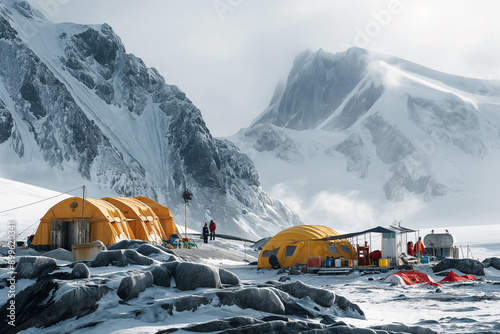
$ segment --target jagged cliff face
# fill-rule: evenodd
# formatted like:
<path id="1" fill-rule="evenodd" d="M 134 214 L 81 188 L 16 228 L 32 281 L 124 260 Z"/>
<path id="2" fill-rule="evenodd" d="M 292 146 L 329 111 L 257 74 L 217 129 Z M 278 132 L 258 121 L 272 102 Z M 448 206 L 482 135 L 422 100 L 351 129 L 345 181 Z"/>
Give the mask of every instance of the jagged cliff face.
<path id="1" fill-rule="evenodd" d="M 201 113 L 178 87 L 166 84 L 156 70 L 147 67 L 139 58 L 127 53 L 119 38 L 108 25 L 92 26 L 69 24 L 53 24 L 29 6 L 28 2 L 8 1 L 0 3 L 0 150 L 2 157 L 0 168 L 2 176 L 66 191 L 70 184 L 87 184 L 89 192 L 103 196 L 111 193 L 128 196 L 141 194 L 156 199 L 170 207 L 174 213 L 179 211 L 178 220 L 184 221 L 184 207 L 181 195 L 186 186 L 195 196 L 188 206 L 188 227 L 199 228 L 204 221 L 212 218 L 219 222 L 220 231 L 254 238 L 272 234 L 287 226 L 300 223 L 298 216 L 280 202 L 270 198 L 260 189 L 259 176 L 252 161 L 229 142 L 213 138 L 203 120 Z M 41 177 L 33 177 L 38 172 Z M 37 27 L 30 30 L 25 27 Z"/>
<path id="2" fill-rule="evenodd" d="M 355 48 L 333 55 L 320 50 L 315 53 L 307 51 L 297 56 L 285 85 L 277 89 L 269 106 L 250 126 L 230 138 L 257 162 L 265 187 L 272 188 L 288 181 L 276 175 L 266 175 L 270 169 L 261 168 L 265 159 L 274 160 L 284 169 L 295 169 L 291 165 L 302 164 L 304 183 L 316 184 L 316 193 L 320 191 L 356 192 L 372 203 L 382 203 L 374 198 L 382 197 L 387 201 L 400 202 L 416 198 L 425 202 L 462 195 L 474 198 L 472 186 L 479 184 L 475 169 L 486 164 L 499 164 L 500 132 L 500 83 L 460 77 L 441 73 L 398 58 L 379 55 Z M 484 174 L 479 179 L 489 180 L 498 178 L 491 174 Z"/>

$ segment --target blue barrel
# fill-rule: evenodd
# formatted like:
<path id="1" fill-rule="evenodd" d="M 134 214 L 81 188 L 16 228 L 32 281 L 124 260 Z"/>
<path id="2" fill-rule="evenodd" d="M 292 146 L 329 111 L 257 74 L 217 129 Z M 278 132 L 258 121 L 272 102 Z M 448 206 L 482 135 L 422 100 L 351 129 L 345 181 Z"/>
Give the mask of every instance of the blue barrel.
<path id="1" fill-rule="evenodd" d="M 179 244 L 179 237 L 176 235 L 170 235 L 169 242 L 174 248 L 178 248 Z"/>

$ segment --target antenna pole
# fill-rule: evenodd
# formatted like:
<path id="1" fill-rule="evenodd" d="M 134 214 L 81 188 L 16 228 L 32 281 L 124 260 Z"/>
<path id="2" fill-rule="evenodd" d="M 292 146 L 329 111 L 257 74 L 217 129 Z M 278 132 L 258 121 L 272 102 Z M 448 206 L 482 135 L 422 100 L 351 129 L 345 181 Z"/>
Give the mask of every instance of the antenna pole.
<path id="1" fill-rule="evenodd" d="M 193 195 L 193 194 L 188 191 L 186 187 L 186 190 L 183 192 L 182 197 L 184 199 L 185 205 L 185 237 L 187 240 L 187 202 L 192 199 Z"/>
<path id="2" fill-rule="evenodd" d="M 85 200 L 86 187 L 84 184 L 82 187 L 83 194 L 82 211 L 82 225 L 84 220 L 84 216 Z"/>

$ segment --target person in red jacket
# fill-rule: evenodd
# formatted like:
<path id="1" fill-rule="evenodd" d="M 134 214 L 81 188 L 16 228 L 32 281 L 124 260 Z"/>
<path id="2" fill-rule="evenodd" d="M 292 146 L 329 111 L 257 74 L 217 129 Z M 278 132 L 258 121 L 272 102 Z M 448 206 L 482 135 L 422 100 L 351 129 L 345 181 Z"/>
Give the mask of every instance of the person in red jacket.
<path id="1" fill-rule="evenodd" d="M 212 220 L 211 220 L 209 225 L 210 233 L 210 240 L 215 240 L 215 235 L 216 225 L 214 221 Z"/>
<path id="2" fill-rule="evenodd" d="M 414 249 L 414 256 L 417 257 L 421 257 L 424 255 L 425 251 L 425 249 L 421 240 L 421 238 L 420 236 L 418 240 L 415 244 Z"/>
<path id="3" fill-rule="evenodd" d="M 409 241 L 407 245 L 407 248 L 408 256 L 414 257 L 414 249 L 413 242 L 411 241 Z"/>

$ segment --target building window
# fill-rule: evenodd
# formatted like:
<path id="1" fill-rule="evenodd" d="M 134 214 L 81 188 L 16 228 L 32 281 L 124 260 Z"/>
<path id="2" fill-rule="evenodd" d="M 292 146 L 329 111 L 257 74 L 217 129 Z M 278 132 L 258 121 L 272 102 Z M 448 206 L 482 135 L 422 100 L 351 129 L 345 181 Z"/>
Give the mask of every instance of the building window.
<path id="1" fill-rule="evenodd" d="M 341 248 L 344 253 L 351 253 L 351 249 L 346 245 L 340 245 Z"/>
<path id="2" fill-rule="evenodd" d="M 298 246 L 287 246 L 285 254 L 285 257 L 292 257 L 297 247 Z"/>
<path id="3" fill-rule="evenodd" d="M 278 252 L 280 248 L 279 247 L 273 250 L 269 250 L 263 251 L 262 256 L 263 257 L 270 257 L 272 255 L 277 255 Z"/>
<path id="4" fill-rule="evenodd" d="M 331 243 L 328 245 L 328 249 L 330 253 L 336 255 L 334 254 L 339 254 L 337 249 L 335 243 Z"/>

